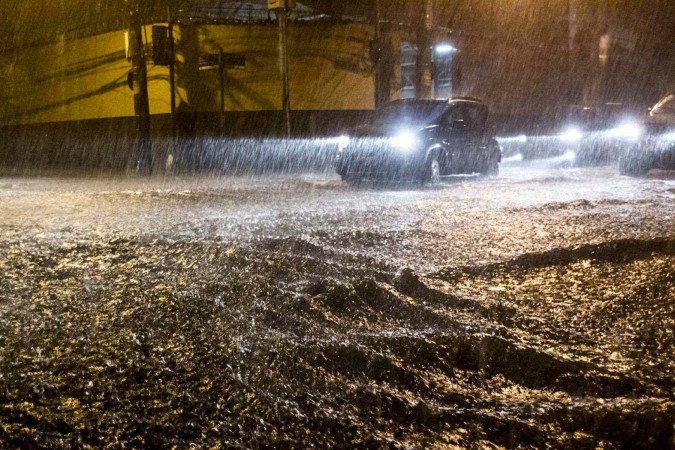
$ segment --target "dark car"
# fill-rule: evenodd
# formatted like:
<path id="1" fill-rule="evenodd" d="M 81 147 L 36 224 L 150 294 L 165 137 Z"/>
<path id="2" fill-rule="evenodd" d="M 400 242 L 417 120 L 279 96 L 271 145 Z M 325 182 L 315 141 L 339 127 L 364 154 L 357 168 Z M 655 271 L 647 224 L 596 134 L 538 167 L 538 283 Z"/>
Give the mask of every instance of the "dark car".
<path id="1" fill-rule="evenodd" d="M 621 174 L 633 176 L 643 175 L 652 169 L 675 170 L 675 93 L 670 93 L 664 97 L 652 108 L 648 117 L 643 126 L 642 135 L 634 144 L 628 147 L 619 164 Z"/>
<path id="2" fill-rule="evenodd" d="M 497 142 L 487 128 L 488 108 L 480 100 L 468 98 L 456 98 L 448 100 L 401 100 L 392 102 L 378 111 L 372 123 L 342 138 L 337 171 L 346 182 L 358 182 L 365 179 L 382 180 L 408 180 L 435 184 L 443 175 L 480 173 L 486 175 L 498 175 L 502 152 Z"/>

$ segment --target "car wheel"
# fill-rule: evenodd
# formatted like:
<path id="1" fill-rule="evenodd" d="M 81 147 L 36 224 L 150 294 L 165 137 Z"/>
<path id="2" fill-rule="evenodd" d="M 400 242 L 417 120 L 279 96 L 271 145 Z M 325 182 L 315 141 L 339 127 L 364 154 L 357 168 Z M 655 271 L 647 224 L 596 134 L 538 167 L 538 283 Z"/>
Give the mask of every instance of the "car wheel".
<path id="1" fill-rule="evenodd" d="M 350 186 L 357 186 L 361 184 L 362 180 L 360 177 L 356 176 L 341 176 L 343 182 Z"/>
<path id="2" fill-rule="evenodd" d="M 431 185 L 440 183 L 441 177 L 441 168 L 439 158 L 437 154 L 431 154 L 428 158 L 425 165 L 423 174 L 421 178 L 421 183 L 431 184 Z"/>
<path id="3" fill-rule="evenodd" d="M 644 175 L 648 173 L 650 169 L 649 165 L 643 158 L 639 158 L 627 156 L 622 159 L 619 164 L 620 175 L 633 176 L 640 176 Z"/>
<path id="4" fill-rule="evenodd" d="M 499 166 L 499 162 L 495 159 L 491 160 L 490 160 L 487 166 L 480 174 L 483 176 L 493 177 L 497 177 L 499 174 L 500 167 Z"/>

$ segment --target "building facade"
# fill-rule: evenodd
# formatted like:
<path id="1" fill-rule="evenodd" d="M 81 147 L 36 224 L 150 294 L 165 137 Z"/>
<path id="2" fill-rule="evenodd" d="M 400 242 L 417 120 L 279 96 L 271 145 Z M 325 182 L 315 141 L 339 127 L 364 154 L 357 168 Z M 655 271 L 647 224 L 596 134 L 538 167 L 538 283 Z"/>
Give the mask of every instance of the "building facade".
<path id="1" fill-rule="evenodd" d="M 667 0 L 602 2 L 587 0 L 474 0 L 407 0 L 377 1 L 331 2 L 320 0 L 301 0 L 292 16 L 289 32 L 291 106 L 300 113 L 336 111 L 348 126 L 347 113 L 373 110 L 378 99 L 467 96 L 483 98 L 508 129 L 524 123 L 546 123 L 562 105 L 620 103 L 642 108 L 673 87 L 675 75 L 672 29 L 675 6 Z M 129 26 L 126 2 L 88 1 L 5 0 L 0 6 L 0 125 L 7 131 L 30 125 L 104 120 L 106 134 L 118 130 L 134 134 L 133 118 L 137 111 L 129 82 L 128 35 Z M 279 68 L 277 21 L 263 1 L 189 0 L 170 14 L 175 37 L 175 87 L 170 84 L 169 67 L 152 64 L 152 25 L 165 25 L 168 18 L 166 4 L 147 13 L 142 33 L 148 68 L 149 107 L 155 129 L 166 135 L 171 133 L 172 90 L 180 129 L 195 132 L 195 116 L 213 132 L 228 134 L 222 123 L 247 122 L 233 113 L 253 113 L 260 124 L 281 108 L 282 79 Z M 221 52 L 244 56 L 246 65 L 219 72 L 203 65 L 205 57 Z M 312 132 L 312 117 L 300 118 L 305 132 Z M 331 116 L 323 115 L 320 120 L 331 122 Z"/>

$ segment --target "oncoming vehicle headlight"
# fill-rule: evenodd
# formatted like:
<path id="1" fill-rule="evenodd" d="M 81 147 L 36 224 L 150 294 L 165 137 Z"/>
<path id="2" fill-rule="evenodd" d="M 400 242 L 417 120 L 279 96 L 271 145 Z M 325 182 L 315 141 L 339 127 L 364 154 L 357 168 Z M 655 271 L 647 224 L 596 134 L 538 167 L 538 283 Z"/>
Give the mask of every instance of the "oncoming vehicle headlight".
<path id="1" fill-rule="evenodd" d="M 638 125 L 634 123 L 628 123 L 620 126 L 616 128 L 609 130 L 609 136 L 613 138 L 628 139 L 639 139 L 643 132 L 643 128 Z"/>
<path id="2" fill-rule="evenodd" d="M 398 134 L 393 138 L 391 142 L 394 147 L 402 151 L 409 151 L 413 149 L 419 145 L 419 140 L 415 133 L 408 131 L 403 131 Z"/>
<path id="3" fill-rule="evenodd" d="M 568 162 L 574 162 L 576 159 L 576 155 L 575 153 L 571 151 L 566 151 L 562 156 L 562 160 Z"/>
<path id="4" fill-rule="evenodd" d="M 345 150 L 350 144 L 351 143 L 351 139 L 348 135 L 343 135 L 335 139 L 338 147 L 338 151 L 341 152 Z"/>
<path id="5" fill-rule="evenodd" d="M 583 138 L 583 134 L 579 128 L 574 127 L 570 127 L 563 132 L 559 137 L 565 142 L 580 142 Z"/>

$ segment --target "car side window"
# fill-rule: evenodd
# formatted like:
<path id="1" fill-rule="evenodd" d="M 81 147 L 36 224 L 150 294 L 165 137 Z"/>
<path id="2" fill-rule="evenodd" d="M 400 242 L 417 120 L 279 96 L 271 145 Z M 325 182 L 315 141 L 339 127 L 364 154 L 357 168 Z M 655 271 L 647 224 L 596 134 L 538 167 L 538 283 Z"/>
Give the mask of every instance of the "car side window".
<path id="1" fill-rule="evenodd" d="M 487 110 L 483 105 L 477 104 L 463 104 L 452 106 L 446 113 L 443 118 L 442 125 L 451 130 L 465 130 L 480 131 L 485 128 L 487 120 Z"/>
<path id="2" fill-rule="evenodd" d="M 468 118 L 464 107 L 460 105 L 456 105 L 451 107 L 445 114 L 442 121 L 442 125 L 446 127 L 451 130 L 466 129 L 469 124 Z"/>
<path id="3" fill-rule="evenodd" d="M 484 129 L 487 121 L 487 113 L 486 108 L 481 105 L 466 105 L 465 107 L 468 124 L 467 126 L 469 129 L 479 131 Z"/>

